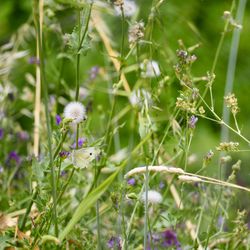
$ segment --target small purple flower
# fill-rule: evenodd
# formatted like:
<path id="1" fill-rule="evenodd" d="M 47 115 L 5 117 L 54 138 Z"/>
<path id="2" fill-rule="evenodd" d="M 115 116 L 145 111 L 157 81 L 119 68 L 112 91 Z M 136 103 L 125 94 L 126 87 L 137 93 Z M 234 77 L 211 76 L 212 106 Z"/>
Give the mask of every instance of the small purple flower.
<path id="1" fill-rule="evenodd" d="M 98 66 L 94 66 L 90 69 L 89 74 L 89 80 L 92 81 L 96 78 L 99 72 L 99 67 Z"/>
<path id="2" fill-rule="evenodd" d="M 0 140 L 3 139 L 4 135 L 4 131 L 3 128 L 0 128 Z"/>
<path id="3" fill-rule="evenodd" d="M 22 141 L 28 141 L 29 139 L 29 135 L 27 131 L 21 131 L 17 133 L 18 138 Z"/>
<path id="4" fill-rule="evenodd" d="M 107 243 L 107 247 L 110 249 L 116 249 L 121 250 L 122 248 L 122 244 L 121 237 L 117 236 L 119 237 L 115 236 L 112 236 Z"/>
<path id="5" fill-rule="evenodd" d="M 11 151 L 9 154 L 6 162 L 8 165 L 12 162 L 15 162 L 18 166 L 21 162 L 20 156 L 15 152 L 15 151 Z"/>
<path id="6" fill-rule="evenodd" d="M 65 170 L 62 170 L 60 174 L 61 177 L 65 176 L 67 173 Z"/>
<path id="7" fill-rule="evenodd" d="M 221 216 L 218 217 L 217 226 L 220 230 L 221 226 L 225 225 L 224 224 L 224 220 L 225 220 L 223 216 L 219 215 Z"/>
<path id="8" fill-rule="evenodd" d="M 60 115 L 57 114 L 55 118 L 56 120 L 56 125 L 60 125 L 60 124 L 62 120 L 60 116 Z"/>
<path id="9" fill-rule="evenodd" d="M 133 186 L 137 183 L 136 182 L 135 178 L 131 178 L 127 180 L 127 184 L 131 186 Z"/>
<path id="10" fill-rule="evenodd" d="M 164 247 L 175 246 L 177 250 L 181 250 L 181 246 L 179 241 L 178 241 L 176 233 L 173 231 L 168 229 L 166 230 L 162 233 L 163 244 L 162 244 Z"/>
<path id="11" fill-rule="evenodd" d="M 2 166 L 0 166 L 0 174 L 3 173 L 4 170 Z"/>
<path id="12" fill-rule="evenodd" d="M 198 120 L 198 118 L 196 116 L 192 115 L 189 120 L 188 123 L 189 128 L 194 129 L 196 124 Z"/>
<path id="13" fill-rule="evenodd" d="M 28 63 L 30 64 L 34 64 L 39 65 L 40 64 L 40 60 L 34 56 L 33 56 L 29 58 Z"/>
<path id="14" fill-rule="evenodd" d="M 60 158 L 65 159 L 70 155 L 70 152 L 66 151 L 61 151 L 59 154 Z"/>
<path id="15" fill-rule="evenodd" d="M 162 189 L 165 187 L 165 184 L 162 180 L 159 185 L 159 188 Z"/>
<path id="16" fill-rule="evenodd" d="M 78 141 L 78 148 L 81 148 L 86 141 L 86 138 L 79 138 Z M 71 147 L 72 149 L 76 149 L 76 143 L 74 143 Z"/>

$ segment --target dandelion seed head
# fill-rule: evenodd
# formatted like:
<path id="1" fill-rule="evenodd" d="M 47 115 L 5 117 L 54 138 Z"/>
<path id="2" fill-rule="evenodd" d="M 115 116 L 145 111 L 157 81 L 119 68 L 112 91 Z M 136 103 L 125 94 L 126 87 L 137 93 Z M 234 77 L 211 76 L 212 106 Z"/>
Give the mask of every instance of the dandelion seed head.
<path id="1" fill-rule="evenodd" d="M 161 194 L 158 192 L 154 190 L 149 190 L 148 193 L 148 203 L 156 204 L 161 203 L 163 199 Z M 144 192 L 141 197 L 141 199 L 144 203 L 146 200 L 146 192 Z"/>
<path id="2" fill-rule="evenodd" d="M 72 119 L 72 123 L 77 124 L 78 124 L 83 121 L 86 117 L 86 110 L 84 106 L 79 102 L 71 102 L 65 107 L 64 112 L 64 117 L 68 119 Z"/>
<path id="3" fill-rule="evenodd" d="M 123 12 L 124 12 L 124 16 L 129 17 L 133 16 L 137 11 L 138 9 L 138 7 L 134 1 L 130 0 L 124 0 L 122 4 Z M 117 16 L 121 16 L 122 14 L 120 5 L 117 5 L 113 8 L 115 8 L 115 13 Z"/>

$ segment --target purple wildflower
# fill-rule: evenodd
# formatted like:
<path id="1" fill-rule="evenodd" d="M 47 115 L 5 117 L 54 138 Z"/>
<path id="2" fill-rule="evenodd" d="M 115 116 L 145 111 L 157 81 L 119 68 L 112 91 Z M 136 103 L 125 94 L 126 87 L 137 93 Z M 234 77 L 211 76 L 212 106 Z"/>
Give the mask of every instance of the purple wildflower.
<path id="1" fill-rule="evenodd" d="M 21 161 L 20 157 L 15 151 L 11 151 L 9 154 L 6 162 L 8 165 L 12 162 L 14 162 L 18 165 L 19 165 Z"/>
<path id="2" fill-rule="evenodd" d="M 89 74 L 89 80 L 92 81 L 96 78 L 99 72 L 99 67 L 98 66 L 94 66 L 90 69 Z"/>
<path id="3" fill-rule="evenodd" d="M 168 229 L 166 230 L 162 233 L 163 244 L 162 244 L 164 247 L 175 246 L 177 250 L 181 250 L 181 246 L 179 241 L 178 241 L 176 233 L 173 231 Z"/>
<path id="4" fill-rule="evenodd" d="M 219 215 L 221 216 L 218 217 L 217 226 L 219 229 L 224 225 L 224 220 L 225 220 L 223 216 Z"/>
<path id="5" fill-rule="evenodd" d="M 60 115 L 57 114 L 55 118 L 56 120 L 56 125 L 60 125 L 60 124 L 62 120 L 60 116 Z"/>
<path id="6" fill-rule="evenodd" d="M 110 249 L 116 249 L 121 250 L 122 248 L 121 244 L 122 245 L 121 237 L 117 236 L 119 237 L 115 236 L 112 236 L 107 243 L 107 247 Z"/>
<path id="7" fill-rule="evenodd" d="M 0 141 L 2 138 L 3 140 L 4 132 L 3 128 L 0 128 Z"/>
<path id="8" fill-rule="evenodd" d="M 21 131 L 17 133 L 18 138 L 22 141 L 26 141 L 29 140 L 29 135 L 27 131 Z"/>
<path id="9" fill-rule="evenodd" d="M 62 170 L 60 174 L 61 177 L 62 175 L 62 177 L 66 175 L 68 173 L 64 170 Z"/>
<path id="10" fill-rule="evenodd" d="M 39 65 L 40 63 L 40 61 L 37 57 L 33 56 L 31 57 L 30 57 L 28 62 L 30 63 L 28 64 L 35 64 Z"/>
<path id="11" fill-rule="evenodd" d="M 165 187 L 165 184 L 162 180 L 159 185 L 159 188 L 162 189 Z"/>
<path id="12" fill-rule="evenodd" d="M 188 123 L 189 128 L 194 129 L 196 124 L 198 120 L 198 118 L 196 116 L 192 115 L 189 120 Z"/>
<path id="13" fill-rule="evenodd" d="M 33 56 L 29 58 L 28 63 L 30 64 L 34 64 L 39 65 L 40 64 L 40 60 L 34 56 Z"/>
<path id="14" fill-rule="evenodd" d="M 127 180 L 127 184 L 131 186 L 133 186 L 137 183 L 136 182 L 135 178 L 131 178 Z"/>
<path id="15" fill-rule="evenodd" d="M 78 141 L 78 148 L 81 148 L 86 141 L 86 138 L 79 138 Z M 74 143 L 71 147 L 72 149 L 76 149 L 76 143 Z"/>
<path id="16" fill-rule="evenodd" d="M 61 151 L 59 154 L 60 158 L 65 159 L 69 156 L 70 153 L 66 151 Z"/>
<path id="17" fill-rule="evenodd" d="M 4 170 L 2 166 L 0 166 L 0 174 L 3 173 Z"/>

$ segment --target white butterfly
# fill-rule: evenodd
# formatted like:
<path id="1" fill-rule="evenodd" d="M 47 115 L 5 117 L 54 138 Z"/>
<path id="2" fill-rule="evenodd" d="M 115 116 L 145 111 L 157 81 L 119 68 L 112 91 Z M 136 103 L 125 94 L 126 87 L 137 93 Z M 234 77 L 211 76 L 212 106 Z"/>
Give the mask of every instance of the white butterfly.
<path id="1" fill-rule="evenodd" d="M 72 161 L 73 165 L 81 169 L 83 168 L 87 168 L 93 160 L 95 160 L 97 156 L 101 153 L 100 149 L 95 147 L 90 147 L 86 148 L 82 148 L 77 150 L 73 150 L 72 155 L 71 153 L 72 159 Z"/>

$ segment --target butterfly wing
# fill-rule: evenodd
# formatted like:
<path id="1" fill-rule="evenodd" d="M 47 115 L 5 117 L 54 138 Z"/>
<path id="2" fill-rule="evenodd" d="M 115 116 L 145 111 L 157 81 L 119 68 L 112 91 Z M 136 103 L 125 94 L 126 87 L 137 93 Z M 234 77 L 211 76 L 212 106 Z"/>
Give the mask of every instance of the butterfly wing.
<path id="1" fill-rule="evenodd" d="M 89 147 L 87 148 L 82 148 L 77 150 L 73 150 L 72 155 L 72 161 L 73 165 L 77 167 L 82 169 L 83 168 L 87 168 L 93 160 L 95 160 L 98 155 L 99 153 L 100 155 L 100 150 L 97 148 L 93 147 Z"/>

